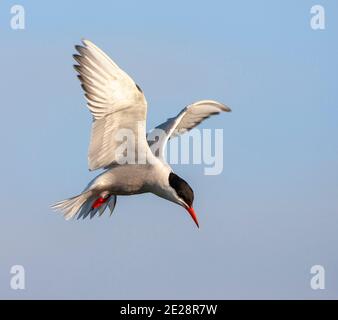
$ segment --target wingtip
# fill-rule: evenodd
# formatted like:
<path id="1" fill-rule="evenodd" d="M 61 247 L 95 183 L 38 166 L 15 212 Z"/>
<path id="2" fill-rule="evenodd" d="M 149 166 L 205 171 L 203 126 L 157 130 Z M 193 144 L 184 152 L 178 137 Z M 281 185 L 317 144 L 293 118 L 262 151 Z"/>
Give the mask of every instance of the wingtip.
<path id="1" fill-rule="evenodd" d="M 223 111 L 228 112 L 232 112 L 232 109 L 226 105 L 223 105 L 224 107 Z"/>
<path id="2" fill-rule="evenodd" d="M 209 100 L 204 100 L 198 101 L 187 107 L 193 106 L 206 104 L 210 104 L 215 106 L 216 107 L 221 111 L 226 112 L 232 112 L 232 111 L 229 106 L 226 105 L 222 103 L 215 100 L 207 99 Z"/>
<path id="3" fill-rule="evenodd" d="M 80 54 L 81 54 L 81 51 L 85 48 L 81 45 L 76 45 L 74 46 L 76 51 Z"/>
<path id="4" fill-rule="evenodd" d="M 95 47 L 94 43 L 91 41 L 85 38 L 82 38 L 81 40 L 82 44 L 86 47 L 92 47 L 90 46 L 94 47 L 93 46 Z"/>
<path id="5" fill-rule="evenodd" d="M 215 103 L 219 104 L 220 107 L 222 111 L 227 112 L 232 112 L 231 108 L 228 106 L 222 103 L 218 102 Z"/>

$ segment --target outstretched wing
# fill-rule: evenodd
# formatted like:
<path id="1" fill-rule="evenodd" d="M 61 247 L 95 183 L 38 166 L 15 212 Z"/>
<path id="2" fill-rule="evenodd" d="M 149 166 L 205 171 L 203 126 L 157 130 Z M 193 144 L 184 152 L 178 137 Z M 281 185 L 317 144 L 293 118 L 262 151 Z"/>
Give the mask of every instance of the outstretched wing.
<path id="1" fill-rule="evenodd" d="M 147 103 L 142 91 L 128 75 L 122 70 L 98 47 L 88 40 L 83 40 L 83 46 L 77 46 L 75 47 L 79 54 L 73 55 L 78 64 L 74 66 L 77 72 L 83 88 L 87 102 L 87 105 L 93 117 L 92 129 L 88 157 L 88 164 L 90 170 L 106 167 L 112 163 L 120 161 L 118 159 L 124 155 L 119 152 L 118 146 L 122 143 L 116 139 L 119 130 L 125 130 L 134 135 L 135 143 L 135 153 L 138 148 L 148 149 L 145 125 L 147 109 Z"/>
<path id="2" fill-rule="evenodd" d="M 168 140 L 184 133 L 194 128 L 204 120 L 213 115 L 219 114 L 221 112 L 231 112 L 230 108 L 216 101 L 210 100 L 203 100 L 194 103 L 184 108 L 176 117 L 170 118 L 165 122 L 161 124 L 147 134 L 147 140 L 150 147 L 155 155 L 164 159 L 164 152 L 166 144 Z"/>

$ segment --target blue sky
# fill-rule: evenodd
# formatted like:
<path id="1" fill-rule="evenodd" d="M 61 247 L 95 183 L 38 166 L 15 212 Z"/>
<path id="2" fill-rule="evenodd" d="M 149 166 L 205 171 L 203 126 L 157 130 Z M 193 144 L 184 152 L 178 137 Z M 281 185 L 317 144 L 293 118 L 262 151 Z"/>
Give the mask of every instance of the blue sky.
<path id="1" fill-rule="evenodd" d="M 0 2 L 0 77 L 2 116 L 1 198 L 2 214 L 0 229 L 0 298 L 86 298 L 121 299 L 176 298 L 180 299 L 285 298 L 338 298 L 337 230 L 338 226 L 338 154 L 337 61 L 338 4 L 333 1 L 173 1 L 163 5 L 157 1 L 129 2 L 101 1 L 59 1 L 47 4 L 43 1 L 4 1 Z M 148 101 L 148 124 L 149 128 L 174 115 L 184 106 L 199 99 L 215 99 L 230 105 L 234 112 L 209 119 L 202 128 L 224 128 L 224 172 L 217 176 L 204 176 L 202 165 L 176 165 L 174 170 L 189 182 L 195 191 L 195 207 L 202 228 L 198 231 L 182 208 L 151 195 L 119 197 L 114 215 L 86 221 L 65 221 L 48 208 L 51 203 L 78 193 L 95 174 L 87 171 L 87 151 L 91 121 L 72 64 L 73 47 L 85 36 L 103 49 L 136 80 L 145 93 Z M 22 264 L 26 271 L 26 290 L 14 291 L 9 286 L 11 265 Z M 315 31 L 310 28 L 310 8 L 317 3 L 326 9 L 326 30 Z M 324 265 L 326 272 L 326 289 L 314 291 L 310 286 L 310 267 L 317 264 Z M 10 27 L 10 7 L 21 3 L 26 11 L 26 29 L 14 31 Z"/>

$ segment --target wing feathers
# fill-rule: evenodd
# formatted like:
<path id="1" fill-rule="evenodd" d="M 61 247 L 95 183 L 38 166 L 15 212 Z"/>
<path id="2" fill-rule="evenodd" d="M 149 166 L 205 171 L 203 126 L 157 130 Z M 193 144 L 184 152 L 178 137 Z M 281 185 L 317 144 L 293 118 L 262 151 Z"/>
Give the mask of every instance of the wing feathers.
<path id="1" fill-rule="evenodd" d="M 130 129 L 136 134 L 143 134 L 137 131 L 138 122 L 145 123 L 146 115 L 147 105 L 144 95 L 136 86 L 135 82 L 108 57 L 104 52 L 91 42 L 87 40 L 83 40 L 83 46 L 77 45 L 75 47 L 78 53 L 73 56 L 78 65 L 73 66 L 76 70 L 87 101 L 87 105 L 93 117 L 91 140 L 88 155 L 89 169 L 92 170 L 105 167 L 117 160 L 115 150 L 118 145 L 115 139 L 116 133 L 121 129 Z M 145 124 L 144 127 L 143 148 L 148 147 L 145 137 Z"/>
<path id="2" fill-rule="evenodd" d="M 192 129 L 205 120 L 211 116 L 219 114 L 221 112 L 230 112 L 231 110 L 230 108 L 216 101 L 210 100 L 203 100 L 194 103 L 188 106 L 181 111 L 180 115 L 183 114 L 183 116 L 179 120 L 174 123 L 174 127 L 171 135 L 169 138 L 182 134 Z"/>
<path id="3" fill-rule="evenodd" d="M 158 129 L 163 130 L 164 136 L 161 137 L 159 147 L 159 151 L 158 156 L 164 158 L 164 152 L 165 146 L 168 140 L 179 135 L 183 134 L 188 131 L 192 129 L 208 118 L 213 115 L 219 114 L 221 112 L 229 112 L 232 110 L 230 108 L 216 101 L 210 100 L 203 100 L 194 103 L 184 108 L 176 117 L 168 119 L 167 121 L 163 123 L 158 126 L 152 131 L 147 135 L 148 143 L 151 147 L 155 143 L 154 136 L 160 133 L 155 131 Z"/>

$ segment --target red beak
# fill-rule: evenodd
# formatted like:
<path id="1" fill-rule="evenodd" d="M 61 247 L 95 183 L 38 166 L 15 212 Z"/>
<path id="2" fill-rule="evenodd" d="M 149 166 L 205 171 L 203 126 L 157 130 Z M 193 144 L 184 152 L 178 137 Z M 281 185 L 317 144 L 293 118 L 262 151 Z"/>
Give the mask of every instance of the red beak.
<path id="1" fill-rule="evenodd" d="M 197 218 L 197 216 L 193 208 L 194 207 L 191 207 L 187 208 L 187 210 L 197 226 L 199 229 L 199 224 Z"/>

